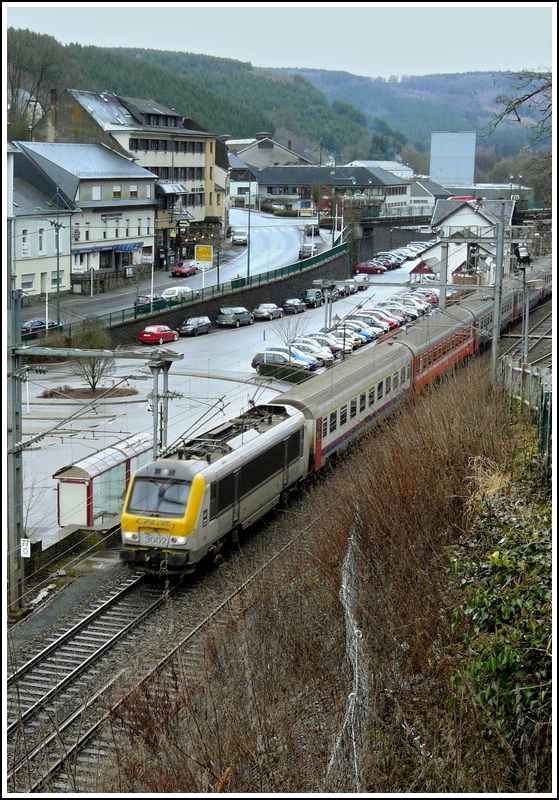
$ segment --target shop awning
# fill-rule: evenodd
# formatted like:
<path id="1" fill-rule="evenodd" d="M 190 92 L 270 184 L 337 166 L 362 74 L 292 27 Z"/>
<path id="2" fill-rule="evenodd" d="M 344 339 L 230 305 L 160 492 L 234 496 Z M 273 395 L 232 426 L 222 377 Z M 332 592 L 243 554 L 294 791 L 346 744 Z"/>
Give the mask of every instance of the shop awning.
<path id="1" fill-rule="evenodd" d="M 112 250 L 114 245 L 109 245 L 107 246 L 96 246 L 84 248 L 76 248 L 72 247 L 71 252 L 74 253 L 85 253 L 103 251 Z"/>
<path id="2" fill-rule="evenodd" d="M 173 184 L 157 183 L 156 188 L 165 194 L 190 194 L 189 190 L 183 185 L 179 184 Z"/>
<path id="3" fill-rule="evenodd" d="M 134 243 L 124 243 L 116 245 L 113 248 L 115 252 L 123 252 L 134 251 L 139 249 L 143 246 L 144 242 L 138 242 Z"/>

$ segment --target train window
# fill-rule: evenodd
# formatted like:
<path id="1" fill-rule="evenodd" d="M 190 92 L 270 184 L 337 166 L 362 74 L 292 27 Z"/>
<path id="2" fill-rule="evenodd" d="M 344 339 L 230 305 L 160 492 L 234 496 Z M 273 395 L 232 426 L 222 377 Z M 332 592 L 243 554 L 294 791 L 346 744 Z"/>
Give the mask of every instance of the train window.
<path id="1" fill-rule="evenodd" d="M 354 418 L 356 416 L 357 412 L 357 400 L 353 398 L 350 402 L 350 418 Z"/>
<path id="2" fill-rule="evenodd" d="M 375 388 L 374 386 L 369 389 L 369 406 L 370 406 L 374 405 L 375 399 Z"/>
<path id="3" fill-rule="evenodd" d="M 342 426 L 346 424 L 347 420 L 347 405 L 344 405 L 340 410 L 340 426 Z"/>
<path id="4" fill-rule="evenodd" d="M 335 411 L 330 414 L 330 433 L 334 432 L 336 430 L 337 426 L 337 412 Z"/>
<path id="5" fill-rule="evenodd" d="M 378 383 L 377 398 L 380 400 L 383 396 L 383 383 L 382 381 Z"/>
<path id="6" fill-rule="evenodd" d="M 385 390 L 386 394 L 389 394 L 391 390 L 391 376 L 388 376 L 385 381 Z"/>
<path id="7" fill-rule="evenodd" d="M 301 430 L 292 434 L 287 441 L 287 457 L 288 463 L 292 463 L 301 457 L 303 450 L 303 430 Z"/>
<path id="8" fill-rule="evenodd" d="M 398 388 L 399 382 L 399 374 L 397 371 L 393 376 L 393 388 L 396 389 Z"/>
<path id="9" fill-rule="evenodd" d="M 360 396 L 360 402 L 359 409 L 360 407 L 360 412 L 363 412 L 366 408 L 366 395 L 367 394 L 363 393 Z"/>
<path id="10" fill-rule="evenodd" d="M 240 482 L 242 496 L 245 496 L 251 492 L 274 474 L 283 468 L 284 464 L 284 451 L 283 442 L 279 442 L 258 456 L 250 462 L 246 464 L 241 468 Z"/>
<path id="11" fill-rule="evenodd" d="M 407 373 L 407 379 L 408 381 L 411 380 L 411 365 L 409 365 L 406 367 Z"/>
<path id="12" fill-rule="evenodd" d="M 191 483 L 160 481 L 150 479 L 138 478 L 134 481 L 127 510 L 131 513 L 142 514 L 149 514 L 157 512 L 164 516 L 173 517 L 183 517 L 185 512 L 191 486 Z"/>
<path id="13" fill-rule="evenodd" d="M 328 421 L 327 417 L 323 417 L 322 428 L 322 435 L 325 439 L 328 433 Z"/>
<path id="14" fill-rule="evenodd" d="M 210 518 L 212 519 L 233 505 L 235 498 L 235 475 L 231 474 L 225 476 L 211 485 L 210 494 Z"/>
<path id="15" fill-rule="evenodd" d="M 400 376 L 401 378 L 401 382 L 404 383 L 406 379 L 406 367 L 403 367 L 401 370 Z"/>

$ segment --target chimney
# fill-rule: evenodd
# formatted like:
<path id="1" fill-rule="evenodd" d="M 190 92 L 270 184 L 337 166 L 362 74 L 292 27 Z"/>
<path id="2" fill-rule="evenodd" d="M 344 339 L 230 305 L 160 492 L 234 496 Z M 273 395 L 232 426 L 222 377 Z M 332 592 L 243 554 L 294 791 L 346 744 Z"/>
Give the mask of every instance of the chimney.
<path id="1" fill-rule="evenodd" d="M 52 108 L 56 108 L 57 102 L 57 90 L 58 89 L 54 88 L 50 90 L 50 107 Z"/>
<path id="2" fill-rule="evenodd" d="M 290 140 L 288 140 L 287 145 L 288 150 L 291 150 L 292 148 L 292 141 Z"/>

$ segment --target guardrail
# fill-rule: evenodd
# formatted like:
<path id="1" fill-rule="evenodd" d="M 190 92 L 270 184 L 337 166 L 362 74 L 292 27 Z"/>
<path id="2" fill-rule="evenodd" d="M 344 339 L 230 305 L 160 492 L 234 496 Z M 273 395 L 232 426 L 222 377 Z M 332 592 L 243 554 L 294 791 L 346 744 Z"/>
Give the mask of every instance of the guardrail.
<path id="1" fill-rule="evenodd" d="M 148 305 L 137 308 L 133 307 L 126 308 L 97 317 L 101 326 L 106 327 L 111 327 L 145 317 L 153 317 L 170 310 L 190 307 L 204 301 L 231 295 L 239 291 L 273 282 L 317 266 L 347 252 L 348 243 L 339 244 L 328 250 L 303 260 L 292 263 L 276 269 L 244 277 L 239 276 L 227 282 L 201 288 L 197 296 L 186 300 L 182 297 L 180 302 L 168 303 L 165 307 L 152 312 Z M 66 324 L 63 329 L 64 336 L 72 337 L 72 329 L 81 328 L 82 323 Z"/>

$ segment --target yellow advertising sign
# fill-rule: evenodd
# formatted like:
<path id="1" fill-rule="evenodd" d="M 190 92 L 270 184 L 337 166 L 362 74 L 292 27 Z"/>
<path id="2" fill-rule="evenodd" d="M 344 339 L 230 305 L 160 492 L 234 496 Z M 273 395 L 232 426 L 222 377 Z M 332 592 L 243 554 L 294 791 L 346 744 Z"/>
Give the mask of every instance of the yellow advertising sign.
<path id="1" fill-rule="evenodd" d="M 213 262 L 213 246 L 209 245 L 197 245 L 195 248 L 195 260 L 203 262 Z"/>

